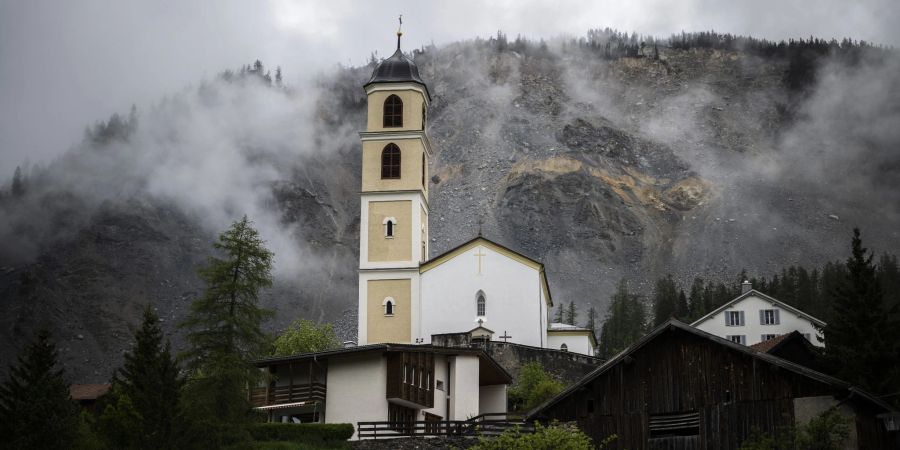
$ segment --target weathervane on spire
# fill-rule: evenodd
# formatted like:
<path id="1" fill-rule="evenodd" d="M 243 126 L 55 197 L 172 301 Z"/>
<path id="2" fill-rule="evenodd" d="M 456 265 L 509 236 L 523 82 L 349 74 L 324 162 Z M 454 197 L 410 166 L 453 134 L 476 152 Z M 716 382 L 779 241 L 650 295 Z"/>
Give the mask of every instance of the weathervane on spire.
<path id="1" fill-rule="evenodd" d="M 397 50 L 400 50 L 400 42 L 402 34 L 402 14 L 400 14 L 398 18 L 399 24 L 397 32 Z"/>

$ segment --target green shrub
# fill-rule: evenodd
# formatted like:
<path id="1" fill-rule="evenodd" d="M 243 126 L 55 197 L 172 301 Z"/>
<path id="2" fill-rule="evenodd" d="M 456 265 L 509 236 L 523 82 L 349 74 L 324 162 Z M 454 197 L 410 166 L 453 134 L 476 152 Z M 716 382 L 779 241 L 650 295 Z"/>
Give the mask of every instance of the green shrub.
<path id="1" fill-rule="evenodd" d="M 468 450 L 591 450 L 595 448 L 591 439 L 576 426 L 571 424 L 562 424 L 554 423 L 545 428 L 536 422 L 534 434 L 520 433 L 518 429 L 508 430 L 496 438 L 480 438 L 479 443 Z M 601 442 L 597 448 L 603 448 L 615 437 L 611 437 Z"/>
<path id="2" fill-rule="evenodd" d="M 345 441 L 351 438 L 354 432 L 353 424 L 326 424 L 310 423 L 304 424 L 282 423 L 256 423 L 248 426 L 247 430 L 255 441 L 285 441 L 311 443 L 321 443 L 331 441 Z"/>
<path id="3" fill-rule="evenodd" d="M 530 410 L 556 395 L 563 390 L 564 385 L 553 378 L 545 371 L 539 362 L 529 362 L 522 367 L 516 381 L 515 385 L 509 391 L 509 409 L 513 411 L 525 412 Z"/>

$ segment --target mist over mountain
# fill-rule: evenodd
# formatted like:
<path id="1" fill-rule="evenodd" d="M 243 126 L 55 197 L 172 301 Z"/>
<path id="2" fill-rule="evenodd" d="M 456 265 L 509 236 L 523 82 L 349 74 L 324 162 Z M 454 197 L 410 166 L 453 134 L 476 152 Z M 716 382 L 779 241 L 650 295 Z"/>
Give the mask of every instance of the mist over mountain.
<path id="1" fill-rule="evenodd" d="M 766 276 L 790 264 L 813 266 L 846 256 L 851 227 L 859 226 L 870 249 L 900 252 L 900 60 L 895 51 L 852 42 L 806 41 L 780 44 L 711 33 L 689 34 L 659 40 L 595 29 L 582 39 L 509 40 L 504 36 L 417 49 L 413 56 L 433 95 L 428 130 L 434 149 L 430 197 L 431 256 L 452 248 L 478 234 L 545 262 L 554 300 L 604 310 L 614 286 L 623 276 L 645 292 L 657 277 L 670 273 L 685 281 L 695 276 L 732 281 L 740 271 Z M 275 331 L 298 317 L 335 322 L 343 338 L 354 339 L 357 287 L 360 169 L 358 132 L 364 128 L 365 95 L 361 87 L 371 74 L 372 66 L 336 67 L 307 85 L 280 86 L 263 77 L 265 68 L 229 72 L 88 128 L 83 139 L 57 160 L 23 168 L 0 197 L 0 360 L 10 361 L 39 325 L 48 325 L 58 340 L 65 369 L 78 381 L 106 380 L 127 346 L 144 304 L 153 303 L 178 349 L 182 338 L 175 326 L 203 287 L 195 271 L 211 254 L 214 237 L 244 213 L 253 220 L 275 254 L 276 286 L 265 295 L 264 304 L 278 312 L 268 326 Z"/>

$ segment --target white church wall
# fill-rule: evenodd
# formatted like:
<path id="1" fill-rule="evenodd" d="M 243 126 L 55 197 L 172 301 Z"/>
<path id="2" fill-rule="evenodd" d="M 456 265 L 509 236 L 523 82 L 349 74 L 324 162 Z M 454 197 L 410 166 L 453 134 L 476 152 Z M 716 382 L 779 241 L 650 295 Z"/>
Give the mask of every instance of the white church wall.
<path id="1" fill-rule="evenodd" d="M 494 340 L 505 332 L 513 338 L 508 341 L 542 348 L 546 343 L 546 306 L 543 297 L 539 271 L 535 269 L 484 246 L 477 246 L 423 273 L 421 279 L 422 299 L 421 338 L 430 343 L 431 334 L 453 333 L 469 331 L 477 326 L 476 294 L 483 290 L 486 300 L 486 308 L 483 326 L 495 331 Z M 483 253 L 481 271 L 479 275 L 477 253 Z"/>
<path id="2" fill-rule="evenodd" d="M 561 350 L 562 343 L 567 345 L 567 351 L 591 356 L 594 356 L 593 348 L 589 336 L 584 334 L 564 333 L 555 333 L 551 331 L 548 334 L 548 343 L 547 348 Z"/>
<path id="3" fill-rule="evenodd" d="M 451 363 L 451 385 L 450 389 L 451 403 L 451 420 L 464 420 L 479 415 L 479 357 L 472 355 L 457 355 Z"/>
<path id="4" fill-rule="evenodd" d="M 435 381 L 434 400 L 434 407 L 421 410 L 419 420 L 424 420 L 424 413 L 428 413 L 436 415 L 446 420 L 447 416 L 447 359 L 450 356 L 439 355 L 435 355 L 434 366 L 434 377 Z M 437 389 L 439 382 L 443 385 L 443 389 Z"/>
<path id="5" fill-rule="evenodd" d="M 492 413 L 507 413 L 507 385 L 502 384 L 498 385 L 479 386 L 479 414 Z"/>
<path id="6" fill-rule="evenodd" d="M 695 325 L 700 330 L 725 338 L 729 336 L 745 336 L 745 345 L 751 345 L 761 342 L 763 334 L 783 335 L 796 330 L 802 334 L 808 335 L 811 343 L 820 347 L 824 347 L 824 343 L 819 342 L 816 336 L 821 336 L 817 331 L 811 321 L 802 316 L 780 306 L 773 306 L 772 302 L 754 295 L 749 296 Z M 779 310 L 779 325 L 761 325 L 759 310 L 774 309 Z M 733 311 L 744 311 L 744 326 L 732 326 L 726 325 L 725 318 L 727 313 Z"/>
<path id="7" fill-rule="evenodd" d="M 388 421 L 388 406 L 386 398 L 387 372 L 386 359 L 379 353 L 372 355 L 365 355 L 342 358 L 333 358 L 328 361 L 328 368 L 325 419 L 326 423 L 351 423 L 355 426 L 358 421 Z"/>

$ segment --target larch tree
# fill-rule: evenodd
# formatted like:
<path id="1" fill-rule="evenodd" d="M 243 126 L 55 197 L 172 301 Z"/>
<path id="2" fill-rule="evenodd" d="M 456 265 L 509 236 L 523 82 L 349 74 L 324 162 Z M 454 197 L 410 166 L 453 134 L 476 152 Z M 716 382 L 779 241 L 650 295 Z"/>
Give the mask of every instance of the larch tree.
<path id="1" fill-rule="evenodd" d="M 0 387 L 0 436 L 2 436 L 4 448 L 25 449 L 65 449 L 72 448 L 78 437 L 79 417 L 78 405 L 70 398 L 69 385 L 65 382 L 63 369 L 57 367 L 57 352 L 55 344 L 51 340 L 49 331 L 42 329 L 37 334 L 35 341 L 30 344 L 18 358 L 17 365 L 10 368 L 8 379 Z"/>
<path id="2" fill-rule="evenodd" d="M 249 409 L 246 388 L 257 384 L 260 374 L 250 362 L 264 353 L 268 340 L 261 328 L 261 323 L 273 313 L 258 306 L 260 290 L 272 285 L 271 269 L 273 257 L 249 219 L 245 216 L 222 234 L 214 246 L 221 256 L 213 258 L 198 272 L 207 285 L 202 296 L 193 301 L 187 317 L 180 326 L 188 330 L 187 339 L 189 347 L 183 354 L 189 373 L 185 394 L 196 416 L 214 418 L 221 422 L 243 421 Z"/>
<path id="3" fill-rule="evenodd" d="M 854 229 L 850 255 L 845 264 L 848 273 L 833 288 L 830 320 L 823 329 L 826 361 L 837 377 L 881 395 L 892 393 L 900 387 L 900 323 L 896 306 L 887 307 L 876 273 L 876 267 L 872 262 L 873 256 L 862 245 L 859 229 Z"/>
<path id="4" fill-rule="evenodd" d="M 113 386 L 108 405 L 101 414 L 100 423 L 102 434 L 114 448 L 174 449 L 183 447 L 185 429 L 182 425 L 185 419 L 181 411 L 180 395 L 184 382 L 167 340 L 163 342 L 163 333 L 159 325 L 159 318 L 148 305 L 144 311 L 142 325 L 135 333 L 134 347 L 124 355 L 124 364 L 113 376 Z"/>

